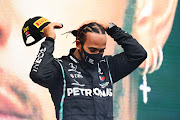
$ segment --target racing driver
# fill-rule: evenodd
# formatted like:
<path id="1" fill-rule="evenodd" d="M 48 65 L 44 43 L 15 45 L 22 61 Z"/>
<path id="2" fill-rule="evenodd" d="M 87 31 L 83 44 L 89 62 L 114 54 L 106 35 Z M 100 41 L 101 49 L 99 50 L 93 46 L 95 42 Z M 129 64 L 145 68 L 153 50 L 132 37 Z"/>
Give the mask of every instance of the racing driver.
<path id="1" fill-rule="evenodd" d="M 147 54 L 144 48 L 129 34 L 118 27 L 113 23 L 104 22 L 96 21 L 90 21 L 83 24 L 79 29 L 70 32 L 76 37 L 76 48 L 72 48 L 67 56 L 63 56 L 55 59 L 53 56 L 54 47 L 56 36 L 54 28 L 62 28 L 62 24 L 54 22 L 49 24 L 43 29 L 46 39 L 41 45 L 39 52 L 30 72 L 30 78 L 36 83 L 49 89 L 55 108 L 56 112 L 56 116 L 57 120 L 113 120 L 113 92 L 112 88 L 114 83 L 126 76 L 136 69 L 146 58 Z M 124 52 L 117 54 L 113 56 L 109 56 L 103 55 L 107 42 L 106 33 L 112 37 L 117 43 L 122 46 Z"/>

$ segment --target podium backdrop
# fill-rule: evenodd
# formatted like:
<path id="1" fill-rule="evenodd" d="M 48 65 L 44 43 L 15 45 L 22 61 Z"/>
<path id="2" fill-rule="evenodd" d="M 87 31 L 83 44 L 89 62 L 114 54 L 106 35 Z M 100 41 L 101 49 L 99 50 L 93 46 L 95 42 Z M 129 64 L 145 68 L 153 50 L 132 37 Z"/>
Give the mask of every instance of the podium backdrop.
<path id="1" fill-rule="evenodd" d="M 64 27 L 56 30 L 57 39 L 55 41 L 55 46 L 54 57 L 58 58 L 69 53 L 69 49 L 76 46 L 72 44 L 75 39 L 72 35 L 61 35 L 61 34 L 79 27 L 84 21 L 92 19 L 107 20 L 105 21 L 113 22 L 133 36 L 148 52 L 148 60 L 141 64 L 135 71 L 118 82 L 114 84 L 113 90 L 114 94 L 114 120 L 180 120 L 180 86 L 180 39 L 179 35 L 180 27 L 180 8 L 177 0 L 94 0 L 37 0 L 28 1 L 24 0 L 0 0 L 0 120 L 3 119 L 9 120 L 16 119 L 41 120 L 55 120 L 55 109 L 48 90 L 34 83 L 29 77 L 29 73 L 40 47 L 40 45 L 44 39 L 32 46 L 26 47 L 23 42 L 21 31 L 25 21 L 30 18 L 37 16 L 42 16 L 53 22 L 63 23 Z M 110 36 L 106 36 L 108 40 L 105 52 L 106 55 L 113 55 L 123 51 L 121 47 L 116 44 Z M 152 91 L 140 90 L 140 85 L 143 85 L 143 80 L 147 82 L 147 87 L 143 87 L 150 89 Z"/>

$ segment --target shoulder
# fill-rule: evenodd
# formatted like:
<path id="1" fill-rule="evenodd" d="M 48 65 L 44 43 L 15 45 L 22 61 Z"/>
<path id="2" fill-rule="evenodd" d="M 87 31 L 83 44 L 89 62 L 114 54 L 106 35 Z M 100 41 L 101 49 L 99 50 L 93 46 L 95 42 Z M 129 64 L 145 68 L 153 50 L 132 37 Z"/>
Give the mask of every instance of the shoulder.
<path id="1" fill-rule="evenodd" d="M 60 58 L 54 58 L 55 61 L 63 63 L 61 62 L 65 61 L 69 61 L 69 56 L 63 56 Z"/>
<path id="2" fill-rule="evenodd" d="M 60 58 L 56 58 L 54 59 L 55 63 L 55 64 L 59 66 L 60 65 L 61 67 L 61 65 L 65 67 L 66 66 L 68 66 L 70 62 L 72 62 L 71 58 L 69 57 L 71 56 L 63 56 Z"/>

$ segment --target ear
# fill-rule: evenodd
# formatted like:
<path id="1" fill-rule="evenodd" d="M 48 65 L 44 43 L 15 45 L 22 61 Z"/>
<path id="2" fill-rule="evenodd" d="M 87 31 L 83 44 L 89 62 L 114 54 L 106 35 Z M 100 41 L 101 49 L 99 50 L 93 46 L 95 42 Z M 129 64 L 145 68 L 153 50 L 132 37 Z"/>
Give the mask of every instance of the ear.
<path id="1" fill-rule="evenodd" d="M 76 49 L 81 51 L 81 44 L 80 40 L 76 40 Z"/>
<path id="2" fill-rule="evenodd" d="M 158 50 L 159 52 L 158 46 L 162 47 L 160 48 L 162 49 L 164 45 L 167 40 L 171 30 L 173 23 L 176 9 L 177 5 L 177 0 L 137 0 L 136 7 L 136 15 L 135 13 L 136 21 L 134 22 L 133 29 L 133 35 L 143 47 L 147 50 L 149 58 L 149 63 L 150 67 L 152 65 L 155 57 L 158 58 L 159 57 Z M 153 54 L 152 48 L 153 49 L 156 51 L 157 55 L 155 56 Z M 141 65 L 141 67 L 144 67 L 146 65 Z"/>

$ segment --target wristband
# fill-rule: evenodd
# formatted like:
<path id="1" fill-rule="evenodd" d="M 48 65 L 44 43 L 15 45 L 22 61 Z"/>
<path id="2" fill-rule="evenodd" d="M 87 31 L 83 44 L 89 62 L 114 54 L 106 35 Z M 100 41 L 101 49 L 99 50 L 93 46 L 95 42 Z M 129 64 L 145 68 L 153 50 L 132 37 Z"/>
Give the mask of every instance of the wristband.
<path id="1" fill-rule="evenodd" d="M 109 29 L 113 28 L 111 27 L 117 26 L 115 24 L 111 22 L 108 28 Z"/>

